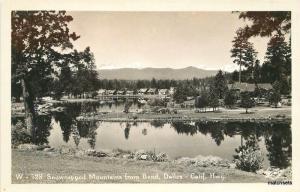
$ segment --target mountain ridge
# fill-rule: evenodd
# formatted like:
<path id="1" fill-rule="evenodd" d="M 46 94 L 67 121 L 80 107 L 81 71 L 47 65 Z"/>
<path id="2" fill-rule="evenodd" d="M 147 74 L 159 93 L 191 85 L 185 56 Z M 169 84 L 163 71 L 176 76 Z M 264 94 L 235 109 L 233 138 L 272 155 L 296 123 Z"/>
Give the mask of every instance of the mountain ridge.
<path id="1" fill-rule="evenodd" d="M 102 69 L 98 70 L 99 75 L 101 79 L 112 79 L 133 80 L 151 80 L 152 78 L 159 79 L 171 79 L 178 80 L 191 79 L 195 77 L 198 78 L 203 78 L 213 76 L 217 73 L 217 70 L 207 70 L 191 66 L 188 67 L 176 69 L 172 68 L 154 68 L 150 67 L 138 69 L 139 68 L 130 68 L 108 69 Z"/>

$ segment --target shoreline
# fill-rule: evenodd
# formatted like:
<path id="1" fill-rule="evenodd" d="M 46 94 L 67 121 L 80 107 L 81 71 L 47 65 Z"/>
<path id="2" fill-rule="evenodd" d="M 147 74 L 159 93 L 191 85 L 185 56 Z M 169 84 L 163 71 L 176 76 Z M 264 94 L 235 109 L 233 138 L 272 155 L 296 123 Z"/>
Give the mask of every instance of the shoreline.
<path id="1" fill-rule="evenodd" d="M 144 155 L 150 156 L 149 151 L 140 150 L 135 152 L 126 151 L 122 150 L 101 152 L 93 150 L 81 150 L 62 147 L 61 149 L 47 148 L 40 150 L 29 148 L 28 150 L 12 149 L 12 183 L 18 184 L 23 183 L 265 183 L 269 181 L 287 180 L 291 180 L 291 167 L 282 170 L 269 168 L 265 169 L 259 169 L 256 173 L 243 171 L 235 168 L 234 164 L 225 159 L 214 156 L 199 156 L 192 158 L 183 157 L 176 160 L 167 159 L 159 161 L 151 159 L 142 159 Z M 129 157 L 129 153 L 134 154 L 134 157 Z M 108 155 L 103 156 L 104 152 Z"/>
<path id="2" fill-rule="evenodd" d="M 177 122 L 206 121 L 209 122 L 237 122 L 235 121 L 244 122 L 291 122 L 292 120 L 291 107 L 274 108 L 266 107 L 256 107 L 249 109 L 249 113 L 245 113 L 245 110 L 240 108 L 234 109 L 221 108 L 217 111 L 213 112 L 212 111 L 202 112 L 195 112 L 195 109 L 177 109 L 177 114 L 172 113 L 172 114 L 163 113 L 147 112 L 142 113 L 132 110 L 128 114 L 120 111 L 102 111 L 83 114 L 75 118 L 79 121 L 92 121 L 115 122 L 150 122 L 154 121 Z M 25 113 L 12 110 L 12 114 L 11 117 L 24 117 Z M 39 115 L 50 115 L 53 111 L 50 110 L 48 111 L 39 112 Z"/>
<path id="3" fill-rule="evenodd" d="M 269 180 L 262 175 L 243 171 L 237 169 L 219 166 L 207 166 L 207 167 L 188 165 L 181 163 L 177 163 L 173 160 L 160 162 L 155 161 L 130 159 L 119 157 L 107 157 L 83 156 L 40 151 L 21 151 L 13 148 L 12 153 L 12 183 L 18 184 L 19 183 L 234 183 L 238 182 L 249 183 L 263 183 Z M 18 174 L 23 174 L 23 179 L 17 178 Z M 31 177 L 36 174 L 39 174 L 40 178 Z M 88 177 L 83 180 L 82 177 Z M 70 166 L 75 164 L 77 166 Z"/>
<path id="4" fill-rule="evenodd" d="M 189 122 L 193 121 L 216 122 L 237 122 L 235 121 L 244 122 L 291 122 L 292 120 L 290 107 L 282 108 L 276 108 L 258 107 L 250 110 L 250 112 L 246 114 L 244 110 L 238 109 L 226 109 L 222 108 L 218 111 L 214 112 L 204 112 L 198 113 L 194 112 L 194 109 L 186 110 L 178 110 L 178 114 L 174 114 L 150 113 L 138 113 L 132 112 L 128 113 L 116 112 L 110 112 L 97 114 L 93 113 L 79 116 L 76 119 L 80 121 L 92 121 L 115 122 L 149 122 L 154 121 L 177 122 Z"/>
<path id="5" fill-rule="evenodd" d="M 191 122 L 273 122 L 277 123 L 284 122 L 291 122 L 291 118 L 200 118 L 195 118 L 197 117 L 189 118 L 179 118 L 175 117 L 161 118 L 160 117 L 154 118 L 145 118 L 141 119 L 139 118 L 135 119 L 129 118 L 112 118 L 92 117 L 83 117 L 81 116 L 76 118 L 76 120 L 81 121 L 90 121 L 111 122 L 145 122 L 162 121 L 167 123 L 178 122 L 182 122 L 186 123 Z"/>

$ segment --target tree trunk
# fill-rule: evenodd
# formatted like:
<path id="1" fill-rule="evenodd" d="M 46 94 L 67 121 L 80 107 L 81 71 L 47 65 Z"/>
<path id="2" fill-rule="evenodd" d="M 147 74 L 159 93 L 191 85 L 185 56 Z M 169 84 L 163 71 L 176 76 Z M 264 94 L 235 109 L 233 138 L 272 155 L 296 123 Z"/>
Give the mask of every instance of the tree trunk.
<path id="1" fill-rule="evenodd" d="M 23 77 L 21 80 L 21 81 L 23 100 L 25 111 L 25 122 L 26 128 L 29 133 L 31 136 L 32 142 L 35 143 L 35 131 L 34 120 L 35 115 L 33 98 L 27 83 Z"/>
<path id="2" fill-rule="evenodd" d="M 241 65 L 240 63 L 239 74 L 239 84 L 241 84 Z"/>

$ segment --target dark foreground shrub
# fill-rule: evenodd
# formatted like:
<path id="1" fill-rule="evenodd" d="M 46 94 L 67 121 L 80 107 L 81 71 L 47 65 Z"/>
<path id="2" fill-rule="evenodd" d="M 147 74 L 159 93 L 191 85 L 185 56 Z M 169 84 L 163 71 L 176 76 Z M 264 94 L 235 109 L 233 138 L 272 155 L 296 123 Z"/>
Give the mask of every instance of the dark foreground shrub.
<path id="1" fill-rule="evenodd" d="M 27 143 L 31 143 L 31 137 L 27 130 L 26 130 L 25 126 L 22 121 L 18 121 L 15 125 L 12 125 L 12 131 L 11 136 L 12 147 L 15 147 L 21 144 Z"/>

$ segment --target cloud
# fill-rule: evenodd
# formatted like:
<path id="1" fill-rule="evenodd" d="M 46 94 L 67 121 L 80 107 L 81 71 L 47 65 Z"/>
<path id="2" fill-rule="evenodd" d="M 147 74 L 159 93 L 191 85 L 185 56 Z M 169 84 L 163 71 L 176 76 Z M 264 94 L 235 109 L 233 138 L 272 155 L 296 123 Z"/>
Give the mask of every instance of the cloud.
<path id="1" fill-rule="evenodd" d="M 229 72 L 233 72 L 235 70 L 239 70 L 239 66 L 236 64 L 226 64 L 223 68 L 222 70 Z"/>

